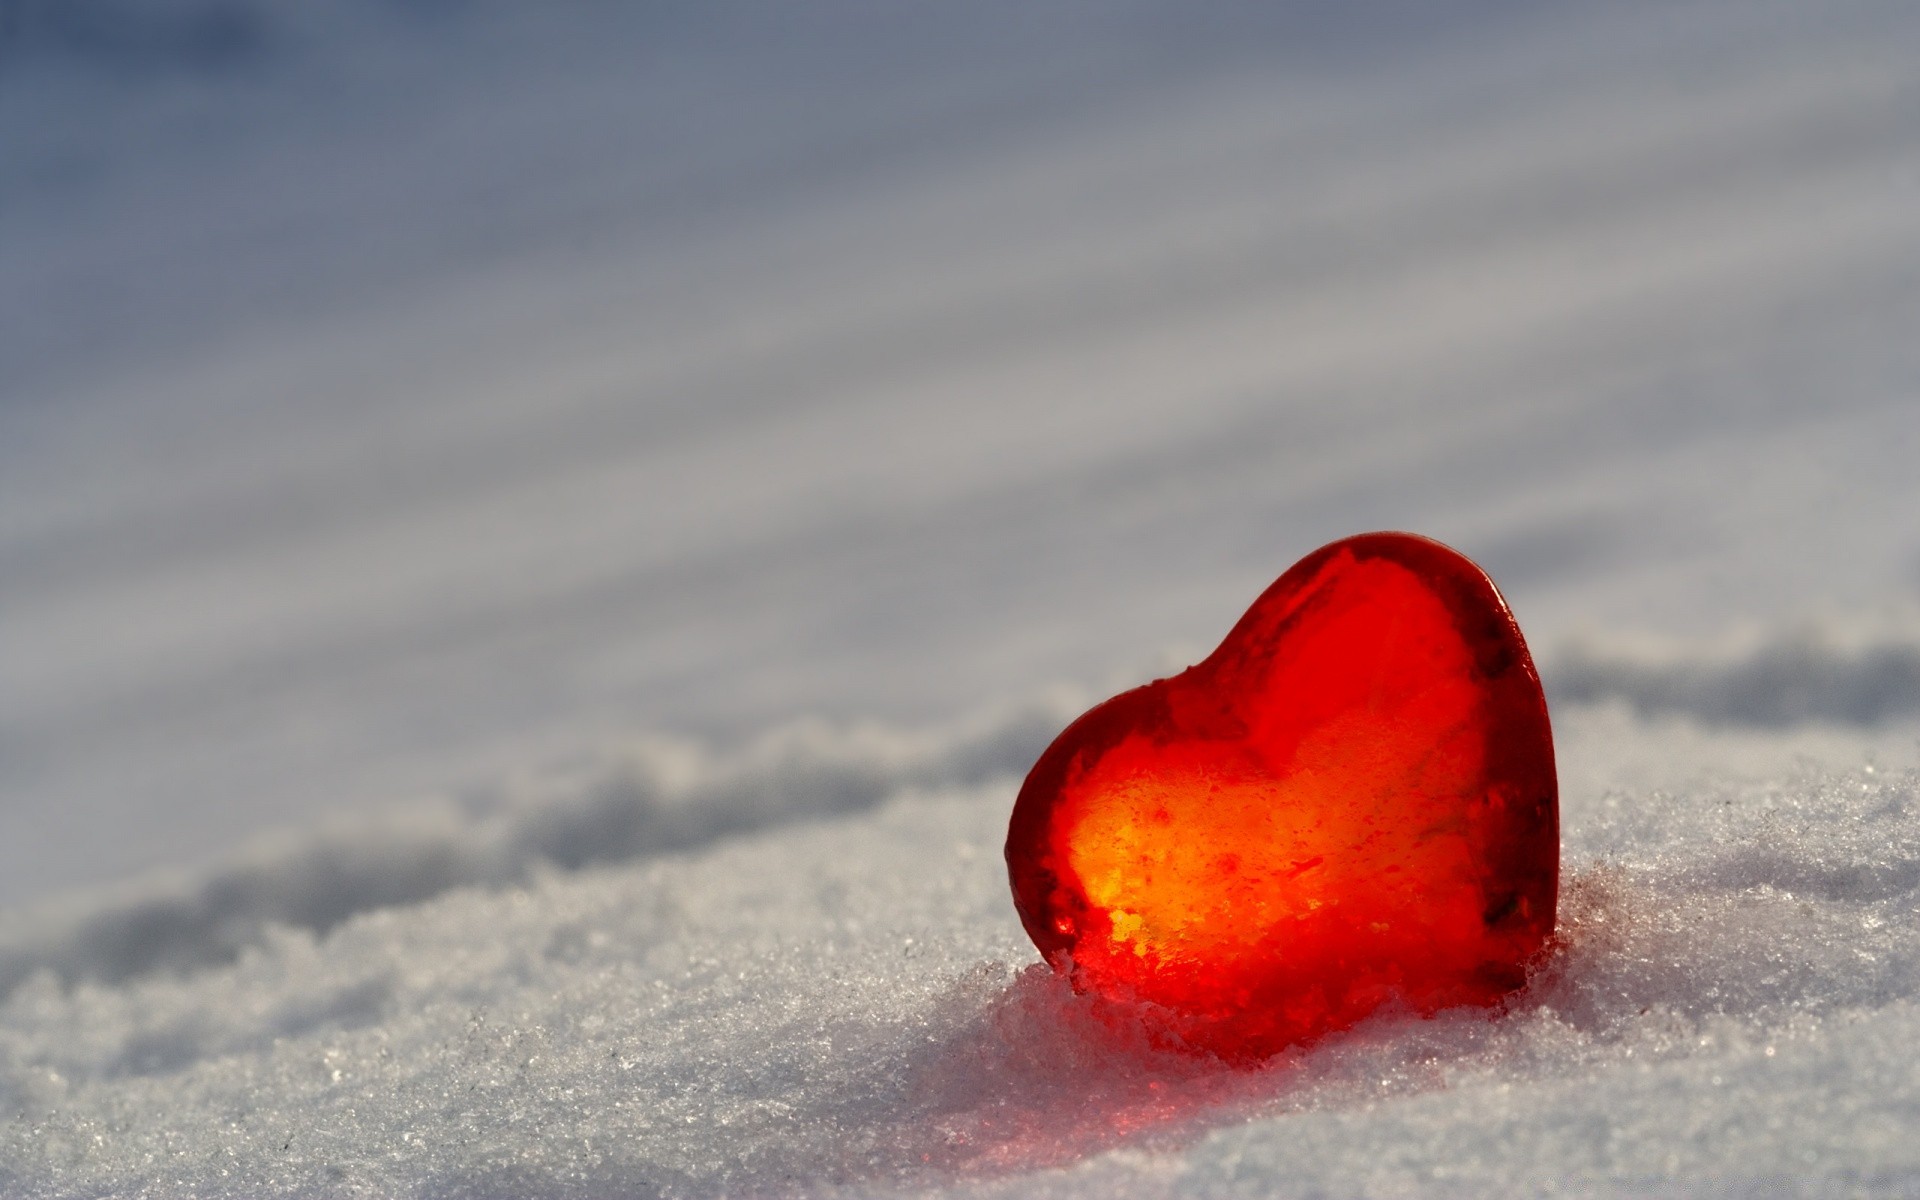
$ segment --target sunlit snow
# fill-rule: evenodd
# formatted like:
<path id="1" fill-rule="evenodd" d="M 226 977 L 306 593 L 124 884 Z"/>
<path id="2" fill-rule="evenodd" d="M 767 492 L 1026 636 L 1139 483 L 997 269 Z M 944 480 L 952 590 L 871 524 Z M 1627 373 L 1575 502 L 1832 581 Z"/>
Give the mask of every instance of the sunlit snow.
<path id="1" fill-rule="evenodd" d="M 1915 1194 L 1920 1184 L 1920 302 L 1920 13 L 1904 3 L 1282 6 L 539 5 L 77 2 L 0 11 L 0 1193 L 9 1196 L 1162 1196 Z M 1380 1019 L 1249 1072 L 1149 1048 L 1038 967 L 1009 902 L 999 845 L 1020 775 L 1085 704 L 1203 655 L 1275 574 L 1327 539 L 1408 527 L 1458 545 L 1500 581 L 1533 645 L 1555 714 L 1565 829 L 1561 940 L 1507 1010 Z"/>

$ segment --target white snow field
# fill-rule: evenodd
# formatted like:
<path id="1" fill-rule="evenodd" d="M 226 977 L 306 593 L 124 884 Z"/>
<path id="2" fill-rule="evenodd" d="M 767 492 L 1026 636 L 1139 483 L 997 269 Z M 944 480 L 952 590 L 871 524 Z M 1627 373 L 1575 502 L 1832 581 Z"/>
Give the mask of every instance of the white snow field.
<path id="1" fill-rule="evenodd" d="M 680 4 L 23 0 L 0 12 L 0 1197 L 1920 1195 L 1920 8 L 1904 2 L 1357 5 Z M 1565 832 L 1562 924 L 1555 954 L 1505 1010 L 1383 1016 L 1253 1071 L 1167 1053 L 1092 1017 L 1025 941 L 1007 893 L 999 841 L 1021 774 L 1085 704 L 1202 656 L 1274 575 L 1327 539 L 1378 527 L 1431 533 L 1487 565 L 1530 635 L 1554 709 Z"/>

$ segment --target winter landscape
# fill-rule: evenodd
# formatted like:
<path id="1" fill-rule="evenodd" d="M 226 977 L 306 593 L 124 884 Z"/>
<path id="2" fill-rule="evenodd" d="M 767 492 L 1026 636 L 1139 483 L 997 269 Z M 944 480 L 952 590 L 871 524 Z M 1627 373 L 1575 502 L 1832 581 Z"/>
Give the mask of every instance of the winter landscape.
<path id="1" fill-rule="evenodd" d="M 0 1195 L 187 1197 L 1920 1195 L 1920 160 L 1920 10 L 1894 1 L 1318 6 L 462 3 L 449 0 L 21 0 L 0 6 Z M 1012 909 L 1000 849 L 1013 796 L 1034 756 L 1087 704 L 1198 659 L 1295 558 L 1340 535 L 1401 527 L 1444 539 L 1492 572 L 1530 639 L 1553 710 L 1564 830 L 1560 944 L 1505 1011 L 1384 1016 L 1250 1071 L 1158 1049 L 1103 1022 L 1038 960 Z"/>

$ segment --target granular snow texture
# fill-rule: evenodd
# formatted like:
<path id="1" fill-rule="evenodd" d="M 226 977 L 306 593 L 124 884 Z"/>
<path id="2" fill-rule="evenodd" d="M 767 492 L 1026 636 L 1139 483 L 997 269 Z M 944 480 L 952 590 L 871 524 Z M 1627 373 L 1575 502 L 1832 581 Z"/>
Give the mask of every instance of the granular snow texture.
<path id="1" fill-rule="evenodd" d="M 1920 253 L 1920 10 L 1906 0 L 1315 4 L 655 4 L 61 0 L 0 7 L 0 1197 L 74 1197 L 1816 1195 L 1920 1192 Z M 1328 539 L 1407 527 L 1459 546 L 1501 582 L 1542 665 L 1562 764 L 1566 882 L 1557 950 L 1503 1012 L 1393 1014 L 1244 1072 L 1144 1046 L 1125 1014 L 1096 1014 L 1037 963 L 1008 898 L 999 841 L 1022 772 L 1085 704 L 1202 656 L 1281 569 Z"/>
<path id="2" fill-rule="evenodd" d="M 1519 1194 L 1571 1190 L 1831 1193 L 1841 1183 L 1910 1191 L 1920 1180 L 1920 1150 L 1908 1135 L 1920 1097 L 1920 773 L 1866 760 L 1876 738 L 1830 730 L 1763 739 L 1601 706 L 1562 713 L 1568 875 L 1560 947 L 1506 1012 L 1454 1011 L 1428 1021 L 1392 1014 L 1251 1071 L 1153 1049 L 1089 1008 L 1035 959 L 1011 912 L 998 846 L 1030 720 L 935 741 L 812 731 L 771 740 L 743 771 L 655 748 L 496 813 L 363 830 L 363 840 L 198 880 L 197 929 L 173 896 L 106 901 L 54 946 L 12 952 L 14 972 L 29 971 L 0 1008 L 0 1153 L 7 1195 L 553 1196 L 1003 1193 L 1012 1195 Z M 439 894 L 341 916 L 324 930 L 299 920 L 331 873 L 342 910 L 390 874 L 414 883 L 423 857 L 448 863 Z M 176 928 L 167 960 L 72 956 L 90 935 L 143 920 Z M 519 850 L 541 826 L 601 847 L 611 861 L 585 866 Z M 284 917 L 237 935 L 214 907 L 234 892 Z M 1913 751 L 1912 728 L 1877 736 Z"/>

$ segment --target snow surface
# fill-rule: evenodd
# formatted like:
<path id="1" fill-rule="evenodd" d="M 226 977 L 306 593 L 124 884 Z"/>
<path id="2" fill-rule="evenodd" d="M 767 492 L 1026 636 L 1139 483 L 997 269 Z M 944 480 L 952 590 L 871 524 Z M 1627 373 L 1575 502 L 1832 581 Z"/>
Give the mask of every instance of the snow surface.
<path id="1" fill-rule="evenodd" d="M 1204 17 L 1160 5 L 546 5 L 72 0 L 0 11 L 0 1193 L 27 1196 L 1920 1194 L 1920 511 L 1920 10 L 1888 2 L 1216 8 Z M 1034 961 L 1007 897 L 998 844 L 1020 774 L 1087 702 L 1202 655 L 1274 574 L 1330 537 L 1393 526 L 1439 535 L 1485 563 L 1507 591 L 1542 663 L 1561 753 L 1567 877 L 1560 949 L 1508 1011 L 1380 1020 L 1250 1073 L 1152 1051 L 1102 1023 Z"/>
<path id="2" fill-rule="evenodd" d="M 939 738 L 795 729 L 725 763 L 665 745 L 498 798 L 491 811 L 427 811 L 259 855 L 211 875 L 31 922 L 9 945 L 0 1044 L 10 1119 L 0 1131 L 9 1194 L 702 1195 L 843 1194 L 1497 1194 L 1706 1184 L 1721 1194 L 1846 1184 L 1910 1192 L 1920 1168 L 1910 1129 L 1919 1100 L 1920 771 L 1871 765 L 1833 772 L 1813 761 L 1863 759 L 1873 738 L 1834 729 L 1763 735 L 1648 722 L 1613 704 L 1562 717 L 1569 877 L 1560 951 L 1508 1013 L 1461 1012 L 1426 1021 L 1392 1015 L 1253 1072 L 1153 1051 L 1100 1021 L 1034 957 L 1009 909 L 998 850 L 1010 793 L 1044 723 L 1036 712 Z"/>

